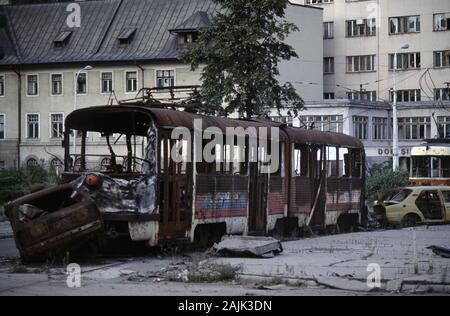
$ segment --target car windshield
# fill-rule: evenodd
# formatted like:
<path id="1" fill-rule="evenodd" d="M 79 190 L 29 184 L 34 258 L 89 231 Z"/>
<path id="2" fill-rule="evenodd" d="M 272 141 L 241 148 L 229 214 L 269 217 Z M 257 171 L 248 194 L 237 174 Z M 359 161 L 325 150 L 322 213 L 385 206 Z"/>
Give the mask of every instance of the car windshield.
<path id="1" fill-rule="evenodd" d="M 412 192 L 412 190 L 407 189 L 403 189 L 405 190 L 402 190 L 392 197 L 389 201 L 397 202 L 401 202 L 405 200 Z"/>

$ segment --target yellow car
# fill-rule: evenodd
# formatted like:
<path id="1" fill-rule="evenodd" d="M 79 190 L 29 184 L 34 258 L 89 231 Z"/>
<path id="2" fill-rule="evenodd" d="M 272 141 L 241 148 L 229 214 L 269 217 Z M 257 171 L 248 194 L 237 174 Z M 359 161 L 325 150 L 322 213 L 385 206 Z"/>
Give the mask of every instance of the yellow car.
<path id="1" fill-rule="evenodd" d="M 407 187 L 395 189 L 389 192 L 384 195 L 383 201 L 376 201 L 374 205 L 374 212 L 377 219 L 380 223 L 403 227 L 411 227 L 420 224 L 426 224 L 450 222 L 450 186 L 421 186 L 419 187 Z"/>

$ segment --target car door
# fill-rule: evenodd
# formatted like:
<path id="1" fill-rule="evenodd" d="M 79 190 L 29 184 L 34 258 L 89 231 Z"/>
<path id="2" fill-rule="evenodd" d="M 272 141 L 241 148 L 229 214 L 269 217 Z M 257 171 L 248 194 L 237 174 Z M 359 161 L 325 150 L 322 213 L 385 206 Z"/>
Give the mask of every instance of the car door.
<path id="1" fill-rule="evenodd" d="M 441 190 L 444 203 L 445 211 L 445 221 L 450 221 L 450 190 Z"/>
<path id="2" fill-rule="evenodd" d="M 442 201 L 438 190 L 427 190 L 422 192 L 416 200 L 416 204 L 418 208 L 422 213 L 427 221 L 439 221 L 443 220 L 443 201 Z"/>

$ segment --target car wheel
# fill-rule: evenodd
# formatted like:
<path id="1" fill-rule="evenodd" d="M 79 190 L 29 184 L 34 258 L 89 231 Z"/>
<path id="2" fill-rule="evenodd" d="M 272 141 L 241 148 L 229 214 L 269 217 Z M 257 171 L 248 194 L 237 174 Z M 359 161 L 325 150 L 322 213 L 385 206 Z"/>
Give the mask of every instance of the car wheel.
<path id="1" fill-rule="evenodd" d="M 401 227 L 404 228 L 414 227 L 417 226 L 418 220 L 416 215 L 412 214 L 407 214 L 409 215 L 404 216 L 401 222 Z"/>

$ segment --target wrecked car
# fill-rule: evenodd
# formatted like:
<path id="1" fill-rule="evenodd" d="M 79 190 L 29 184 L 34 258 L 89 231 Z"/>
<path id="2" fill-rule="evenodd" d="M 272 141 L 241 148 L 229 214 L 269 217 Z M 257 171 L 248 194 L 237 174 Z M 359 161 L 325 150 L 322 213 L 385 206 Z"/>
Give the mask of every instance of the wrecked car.
<path id="1" fill-rule="evenodd" d="M 50 254 L 65 250 L 69 244 L 72 250 L 89 244 L 96 247 L 104 243 L 103 223 L 99 212 L 94 202 L 88 194 L 80 190 L 75 189 L 71 184 L 65 184 L 60 186 L 36 192 L 18 199 L 6 205 L 6 214 L 10 221 L 14 232 L 15 242 L 23 261 L 45 260 Z"/>
<path id="2" fill-rule="evenodd" d="M 412 227 L 418 224 L 428 224 L 450 222 L 450 187 L 442 186 L 428 186 L 426 187 L 406 187 L 392 190 L 386 193 L 380 201 L 376 201 L 374 207 L 375 216 L 380 223 L 401 227 Z"/>

